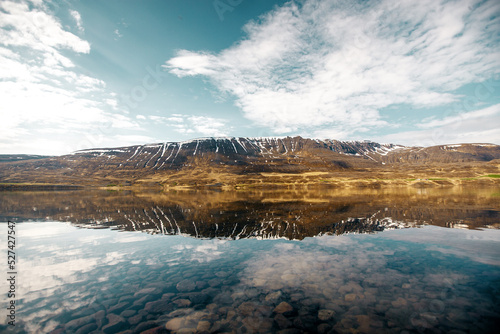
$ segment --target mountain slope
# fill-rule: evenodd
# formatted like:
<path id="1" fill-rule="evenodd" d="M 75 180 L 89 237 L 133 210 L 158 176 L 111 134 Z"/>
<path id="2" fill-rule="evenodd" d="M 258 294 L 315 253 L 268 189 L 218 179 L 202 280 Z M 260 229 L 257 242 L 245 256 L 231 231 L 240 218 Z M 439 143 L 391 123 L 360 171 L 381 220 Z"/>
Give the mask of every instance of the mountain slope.
<path id="1" fill-rule="evenodd" d="M 366 141 L 345 141 L 309 139 L 300 137 L 272 138 L 204 138 L 181 142 L 172 142 L 115 148 L 103 148 L 83 150 L 67 155 L 42 159 L 0 163 L 0 182 L 35 182 L 81 184 L 130 184 L 138 181 L 156 183 L 177 183 L 192 179 L 194 185 L 220 183 L 244 183 L 256 175 L 260 177 L 266 173 L 282 173 L 289 175 L 312 173 L 319 177 L 327 173 L 334 173 L 347 175 L 373 173 L 368 177 L 377 177 L 376 172 L 390 172 L 425 168 L 436 165 L 466 164 L 470 165 L 479 164 L 490 167 L 484 171 L 495 172 L 499 170 L 493 160 L 500 159 L 500 146 L 491 144 L 474 144 L 444 145 L 429 147 L 408 147 L 391 144 L 382 144 Z M 221 179 L 221 175 L 228 176 Z M 484 163 L 492 161 L 489 165 Z"/>
<path id="2" fill-rule="evenodd" d="M 146 168 L 159 170 L 164 169 L 176 169 L 194 161 L 207 161 L 232 165 L 255 163 L 263 159 L 269 162 L 278 159 L 299 159 L 304 152 L 311 160 L 315 156 L 320 157 L 326 155 L 332 157 L 339 155 L 356 156 L 381 155 L 403 146 L 386 145 L 370 142 L 357 142 L 325 141 L 306 139 L 299 137 L 287 138 L 207 138 L 181 142 L 162 143 L 119 148 L 115 149 L 102 149 L 84 150 L 76 152 L 72 156 L 94 159 L 105 156 L 111 163 L 120 161 L 118 167 Z M 67 159 L 72 159 L 68 155 Z"/>
<path id="3" fill-rule="evenodd" d="M 18 161 L 36 159 L 42 159 L 50 157 L 50 156 L 35 155 L 19 154 L 0 154 L 0 162 L 5 162 Z"/>
<path id="4" fill-rule="evenodd" d="M 353 160 L 349 157 L 358 157 L 378 163 L 420 163 L 434 162 L 447 163 L 473 161 L 489 161 L 495 159 L 500 159 L 500 146 L 492 144 L 467 144 L 443 145 L 428 147 L 408 147 L 391 144 L 383 144 L 367 141 L 348 141 L 308 139 L 299 137 L 273 138 L 236 138 L 204 138 L 181 142 L 171 142 L 118 148 L 114 149 L 94 149 L 77 151 L 72 155 L 94 159 L 104 156 L 112 162 L 116 158 L 120 163 L 119 167 L 132 167 L 137 168 L 164 169 L 179 168 L 194 160 L 209 160 L 231 164 L 233 159 L 238 164 L 255 162 L 260 159 L 269 160 L 291 158 L 299 159 L 302 155 L 311 158 L 341 158 L 346 161 L 355 161 L 362 164 L 362 159 Z"/>

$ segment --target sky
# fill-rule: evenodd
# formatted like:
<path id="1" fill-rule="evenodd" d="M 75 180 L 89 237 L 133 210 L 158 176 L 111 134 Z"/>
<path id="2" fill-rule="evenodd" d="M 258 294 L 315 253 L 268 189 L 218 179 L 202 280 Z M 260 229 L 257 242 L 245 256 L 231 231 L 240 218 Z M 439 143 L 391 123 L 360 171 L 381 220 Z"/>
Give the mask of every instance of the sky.
<path id="1" fill-rule="evenodd" d="M 0 154 L 33 154 L 60 155 L 87 148 L 112 147 L 209 137 L 271 137 L 300 136 L 319 139 L 368 140 L 385 143 L 425 146 L 462 143 L 500 143 L 500 2 L 496 0 L 433 0 L 411 1 L 387 0 L 294 0 L 146 0 L 142 1 L 120 0 L 28 0 L 20 1 L 0 0 Z"/>

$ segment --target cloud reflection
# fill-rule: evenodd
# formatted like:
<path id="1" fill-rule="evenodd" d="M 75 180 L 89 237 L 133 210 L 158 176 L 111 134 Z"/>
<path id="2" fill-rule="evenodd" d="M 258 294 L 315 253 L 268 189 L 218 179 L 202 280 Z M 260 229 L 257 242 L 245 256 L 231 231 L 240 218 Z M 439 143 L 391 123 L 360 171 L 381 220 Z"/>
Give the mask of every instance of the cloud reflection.
<path id="1" fill-rule="evenodd" d="M 381 237 L 386 239 L 397 240 L 414 243 L 427 244 L 427 250 L 439 252 L 443 254 L 452 255 L 469 259 L 476 262 L 493 265 L 500 266 L 500 230 L 488 229 L 476 230 L 454 229 L 445 229 L 429 226 L 425 228 L 426 233 L 418 233 L 418 230 L 407 230 L 395 232 L 396 231 L 386 231 Z"/>

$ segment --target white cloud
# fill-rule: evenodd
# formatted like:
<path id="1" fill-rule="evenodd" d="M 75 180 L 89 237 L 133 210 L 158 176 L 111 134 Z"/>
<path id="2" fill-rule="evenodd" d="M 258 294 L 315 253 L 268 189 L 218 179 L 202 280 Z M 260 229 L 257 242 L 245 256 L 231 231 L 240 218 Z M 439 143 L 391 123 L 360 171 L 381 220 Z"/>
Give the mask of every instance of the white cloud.
<path id="1" fill-rule="evenodd" d="M 107 147 L 128 146 L 157 141 L 155 138 L 149 136 L 137 134 L 117 134 L 111 133 L 106 135 L 98 136 L 93 142 L 91 137 L 90 140 L 84 140 L 78 143 L 78 145 L 73 147 L 72 151 L 76 151 L 82 149 L 86 149 L 100 147 Z M 65 152 L 69 152 L 67 145 Z"/>
<path id="2" fill-rule="evenodd" d="M 84 32 L 84 29 L 82 25 L 82 21 L 80 13 L 74 10 L 70 10 L 70 13 L 71 15 L 74 19 L 76 23 L 77 27 L 79 31 L 80 32 Z"/>
<path id="3" fill-rule="evenodd" d="M 188 134 L 192 136 L 222 137 L 229 135 L 229 132 L 232 128 L 227 124 L 227 120 L 206 116 L 205 116 L 175 114 L 169 117 L 161 116 L 153 116 L 155 115 L 148 116 L 149 119 L 155 122 L 164 124 L 173 128 L 177 132 L 181 134 Z"/>
<path id="4" fill-rule="evenodd" d="M 204 116 L 191 116 L 187 118 L 188 124 L 188 128 L 192 129 L 194 132 L 199 133 L 205 136 L 213 136 L 217 137 L 224 136 L 228 136 L 227 132 L 228 128 L 225 120 Z"/>
<path id="5" fill-rule="evenodd" d="M 75 52 L 86 53 L 90 51 L 90 44 L 77 36 L 64 30 L 58 20 L 49 13 L 44 12 L 44 5 L 30 9 L 28 3 L 20 3 L 9 1 L 4 1 L 0 3 L 0 29 L 0 39 L 4 45 L 29 47 L 36 50 L 45 52 L 49 55 L 57 55 L 60 53 L 56 49 L 60 48 L 69 49 Z"/>
<path id="6" fill-rule="evenodd" d="M 420 128 L 432 128 L 453 125 L 463 122 L 468 121 L 473 121 L 479 118 L 482 119 L 490 117 L 494 117 L 500 113 L 500 103 L 487 108 L 474 111 L 470 112 L 462 113 L 456 115 L 448 116 L 442 119 L 434 119 L 423 122 L 416 125 Z"/>
<path id="7" fill-rule="evenodd" d="M 416 125 L 421 130 L 416 130 L 380 136 L 372 139 L 381 142 L 387 142 L 411 145 L 429 146 L 442 144 L 455 143 L 484 143 L 486 137 L 488 142 L 495 143 L 500 143 L 500 129 L 497 124 L 500 124 L 500 103 L 490 107 L 474 111 L 448 116 L 441 119 L 436 119 L 428 120 Z"/>
<path id="8" fill-rule="evenodd" d="M 123 36 L 118 29 L 115 29 L 114 31 L 115 37 L 116 35 L 115 40 L 117 40 L 122 37 L 123 37 Z"/>
<path id="9" fill-rule="evenodd" d="M 167 118 L 168 121 L 178 123 L 182 123 L 184 121 L 182 117 L 174 116 L 175 117 L 171 117 Z"/>
<path id="10" fill-rule="evenodd" d="M 2 1 L 0 5 L 0 99 L 2 103 L 0 107 L 0 150 L 5 153 L 24 153 L 57 154 L 67 153 L 82 147 L 103 145 L 105 136 L 115 138 L 119 131 L 140 130 L 139 125 L 133 120 L 119 113 L 118 102 L 114 93 L 108 91 L 104 81 L 81 73 L 65 52 L 84 54 L 90 53 L 90 43 L 65 30 L 57 18 L 41 3 L 28 4 L 23 2 Z M 78 12 L 69 12 L 81 28 L 81 18 Z M 49 130 L 52 136 L 46 135 Z"/>
<path id="11" fill-rule="evenodd" d="M 465 84 L 484 81 L 500 70 L 500 51 L 495 40 L 500 20 L 500 4 L 496 1 L 481 2 L 477 0 L 438 1 L 432 0 L 399 2 L 390 0 L 366 3 L 309 0 L 300 5 L 292 2 L 270 12 L 258 20 L 250 22 L 244 27 L 247 37 L 217 54 L 181 50 L 163 66 L 178 77 L 199 75 L 208 77 L 222 93 L 234 96 L 245 117 L 260 126 L 266 126 L 278 133 L 304 132 L 309 133 L 341 133 L 345 135 L 390 125 L 378 112 L 383 108 L 398 104 L 407 104 L 417 108 L 441 106 L 457 101 L 462 97 L 452 93 Z"/>

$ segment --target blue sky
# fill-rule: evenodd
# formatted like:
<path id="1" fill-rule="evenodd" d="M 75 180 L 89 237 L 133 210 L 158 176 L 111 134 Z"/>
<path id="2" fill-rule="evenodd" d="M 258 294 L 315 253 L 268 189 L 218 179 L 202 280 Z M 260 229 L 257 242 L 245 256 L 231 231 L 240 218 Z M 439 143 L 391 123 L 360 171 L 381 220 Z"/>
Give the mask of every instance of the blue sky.
<path id="1" fill-rule="evenodd" d="M 214 136 L 301 136 L 321 139 L 364 140 L 423 146 L 469 142 L 500 143 L 500 2 L 475 0 L 371 1 L 317 0 L 285 1 L 252 0 L 90 1 L 17 1 L 1 0 L 0 8 L 0 153 L 61 154 L 92 147 L 111 147 Z"/>

